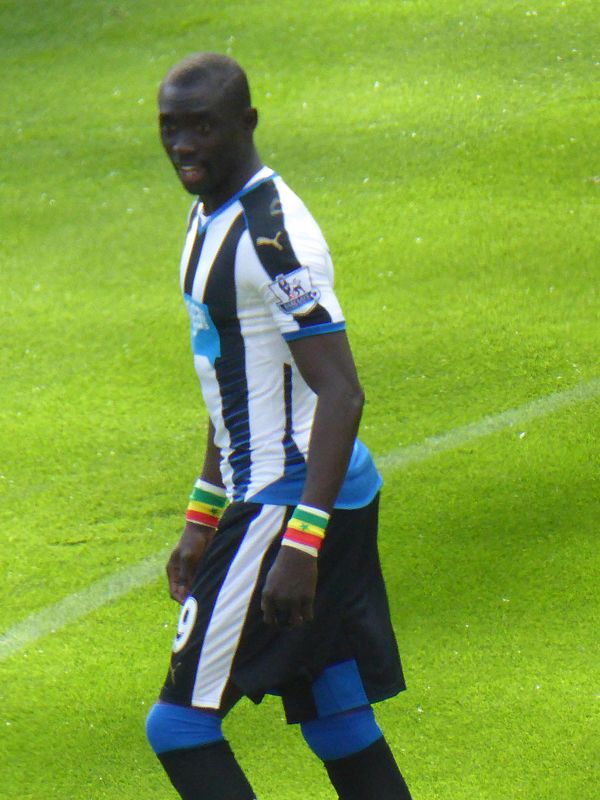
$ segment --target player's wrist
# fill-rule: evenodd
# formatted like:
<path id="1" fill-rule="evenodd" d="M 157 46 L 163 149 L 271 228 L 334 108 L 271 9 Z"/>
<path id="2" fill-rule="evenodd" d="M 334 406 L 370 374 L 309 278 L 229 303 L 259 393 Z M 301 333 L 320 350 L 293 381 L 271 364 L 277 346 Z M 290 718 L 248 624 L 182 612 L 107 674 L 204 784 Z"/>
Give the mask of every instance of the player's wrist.
<path id="1" fill-rule="evenodd" d="M 195 483 L 192 491 L 189 497 L 189 501 L 185 516 L 187 524 L 192 524 L 216 529 L 227 505 L 226 489 L 199 478 Z"/>
<path id="2" fill-rule="evenodd" d="M 327 527 L 330 518 L 330 514 L 320 509 L 304 504 L 298 504 L 288 522 L 282 541 L 282 545 L 299 550 L 313 557 L 317 557 L 324 541 Z"/>

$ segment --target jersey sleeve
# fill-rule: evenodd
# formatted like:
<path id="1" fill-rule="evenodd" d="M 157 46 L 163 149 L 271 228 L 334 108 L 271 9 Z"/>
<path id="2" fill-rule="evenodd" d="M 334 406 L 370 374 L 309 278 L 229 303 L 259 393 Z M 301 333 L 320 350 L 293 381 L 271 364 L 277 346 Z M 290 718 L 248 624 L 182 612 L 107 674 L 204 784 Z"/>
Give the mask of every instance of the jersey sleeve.
<path id="1" fill-rule="evenodd" d="M 341 308 L 333 289 L 333 267 L 327 246 L 319 227 L 301 201 L 293 195 L 284 208 L 274 183 L 269 182 L 244 198 L 244 209 L 248 234 L 240 244 L 244 246 L 248 267 L 246 278 L 260 294 L 284 338 L 290 341 L 308 336 L 345 330 L 345 322 Z"/>

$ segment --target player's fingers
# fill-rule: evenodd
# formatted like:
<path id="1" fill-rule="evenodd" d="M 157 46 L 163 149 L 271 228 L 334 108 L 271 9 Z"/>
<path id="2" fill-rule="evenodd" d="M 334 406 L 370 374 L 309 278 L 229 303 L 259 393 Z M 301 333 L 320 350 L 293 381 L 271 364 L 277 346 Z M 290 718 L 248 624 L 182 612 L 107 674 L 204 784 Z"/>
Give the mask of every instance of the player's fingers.
<path id="1" fill-rule="evenodd" d="M 178 582 L 181 591 L 185 599 L 191 591 L 197 570 L 197 559 L 192 555 L 188 553 L 182 553 L 179 559 Z"/>
<path id="2" fill-rule="evenodd" d="M 288 619 L 288 623 L 289 627 L 298 627 L 302 625 L 305 620 L 300 608 L 295 608 L 289 612 Z"/>
<path id="3" fill-rule="evenodd" d="M 172 555 L 167 566 L 167 573 L 169 585 L 169 592 L 171 597 L 180 604 L 183 604 L 190 592 L 191 586 L 191 579 L 192 573 L 190 569 L 186 567 L 186 562 L 176 550 Z"/>
<path id="4" fill-rule="evenodd" d="M 180 563 L 178 574 L 178 583 L 181 587 L 185 587 L 186 591 L 189 587 L 191 583 L 191 572 L 187 563 L 182 559 Z"/>
<path id="5" fill-rule="evenodd" d="M 306 598 L 302 601 L 300 609 L 300 613 L 304 622 L 311 622 L 314 616 L 313 599 L 311 598 Z"/>
<path id="6" fill-rule="evenodd" d="M 180 604 L 182 604 L 185 600 L 188 595 L 187 587 L 181 585 L 176 583 L 170 585 L 169 591 L 171 598 Z"/>
<path id="7" fill-rule="evenodd" d="M 169 581 L 177 569 L 177 559 L 174 551 L 170 556 L 168 561 L 166 565 L 166 571 Z"/>
<path id="8" fill-rule="evenodd" d="M 178 602 L 181 602 L 180 597 L 180 573 L 179 560 L 173 553 L 167 564 L 166 569 L 169 587 L 170 596 Z"/>
<path id="9" fill-rule="evenodd" d="M 291 610 L 287 609 L 278 609 L 276 612 L 276 619 L 277 627 L 283 629 L 291 627 L 298 623 L 292 621 L 293 616 Z"/>

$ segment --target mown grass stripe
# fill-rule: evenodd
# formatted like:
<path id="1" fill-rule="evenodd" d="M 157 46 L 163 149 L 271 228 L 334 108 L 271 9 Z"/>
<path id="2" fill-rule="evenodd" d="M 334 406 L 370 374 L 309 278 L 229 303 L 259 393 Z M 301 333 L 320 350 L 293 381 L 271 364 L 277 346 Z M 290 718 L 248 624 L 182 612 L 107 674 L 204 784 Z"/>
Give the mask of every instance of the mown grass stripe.
<path id="1" fill-rule="evenodd" d="M 101 579 L 81 590 L 33 614 L 9 628 L 0 637 L 0 661 L 4 660 L 40 638 L 54 632 L 112 601 L 118 599 L 136 587 L 142 586 L 157 578 L 163 572 L 170 547 L 139 563 L 119 572 Z M 377 459 L 378 467 L 383 471 L 389 471 L 414 464 L 477 439 L 510 427 L 521 426 L 531 421 L 600 395 L 600 377 L 564 391 L 545 396 L 517 408 L 484 417 L 478 421 L 455 429 L 441 435 L 427 438 L 419 443 L 395 450 Z"/>

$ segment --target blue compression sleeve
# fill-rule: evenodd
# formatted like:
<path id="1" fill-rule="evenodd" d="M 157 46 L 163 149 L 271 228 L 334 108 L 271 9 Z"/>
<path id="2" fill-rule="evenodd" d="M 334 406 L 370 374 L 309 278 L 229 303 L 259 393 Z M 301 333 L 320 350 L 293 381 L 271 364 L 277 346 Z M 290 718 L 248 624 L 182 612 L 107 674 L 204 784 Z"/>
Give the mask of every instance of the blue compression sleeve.
<path id="1" fill-rule="evenodd" d="M 377 723 L 371 706 L 307 722 L 301 723 L 302 734 L 312 751 L 323 761 L 328 761 L 344 758 L 363 750 L 382 737 L 382 732 Z"/>
<path id="2" fill-rule="evenodd" d="M 146 721 L 146 733 L 149 743 L 156 754 L 174 750 L 197 747 L 224 740 L 221 728 L 222 721 L 219 717 L 197 709 L 162 702 L 158 702 L 151 708 Z"/>

